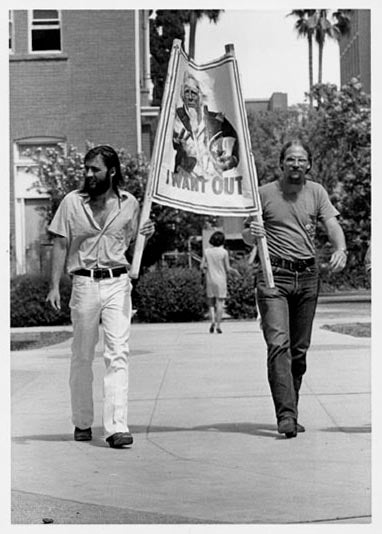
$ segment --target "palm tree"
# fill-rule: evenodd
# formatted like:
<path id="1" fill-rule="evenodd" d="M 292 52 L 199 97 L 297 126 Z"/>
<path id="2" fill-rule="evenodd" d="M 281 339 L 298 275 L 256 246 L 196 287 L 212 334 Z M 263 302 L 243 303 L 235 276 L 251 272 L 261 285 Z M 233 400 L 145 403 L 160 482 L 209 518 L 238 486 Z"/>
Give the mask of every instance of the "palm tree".
<path id="1" fill-rule="evenodd" d="M 312 90 L 313 84 L 313 38 L 316 25 L 316 10 L 293 10 L 286 16 L 295 16 L 297 19 L 295 24 L 295 28 L 299 37 L 303 37 L 307 38 L 308 42 L 309 75 L 309 98 L 310 108 L 313 104 Z"/>
<path id="2" fill-rule="evenodd" d="M 197 24 L 200 19 L 204 16 L 208 17 L 211 22 L 217 23 L 221 13 L 224 10 L 189 10 L 189 22 L 190 26 L 189 41 L 189 49 L 188 54 L 190 58 L 195 58 L 195 50 L 196 30 Z"/>
<path id="3" fill-rule="evenodd" d="M 348 10 L 340 9 L 335 12 L 333 12 L 332 16 L 336 21 L 334 25 L 335 31 L 338 32 L 339 39 L 343 36 L 350 34 L 351 25 L 351 21 L 352 15 L 353 10 Z"/>
<path id="4" fill-rule="evenodd" d="M 331 23 L 328 18 L 328 10 L 322 9 L 324 10 L 316 10 L 316 26 L 314 31 L 315 35 L 315 39 L 318 45 L 318 83 L 322 84 L 323 51 L 325 43 L 326 37 L 339 41 L 343 36 L 348 34 L 350 30 L 350 10 L 339 10 L 333 13 L 332 16 L 336 23 Z"/>

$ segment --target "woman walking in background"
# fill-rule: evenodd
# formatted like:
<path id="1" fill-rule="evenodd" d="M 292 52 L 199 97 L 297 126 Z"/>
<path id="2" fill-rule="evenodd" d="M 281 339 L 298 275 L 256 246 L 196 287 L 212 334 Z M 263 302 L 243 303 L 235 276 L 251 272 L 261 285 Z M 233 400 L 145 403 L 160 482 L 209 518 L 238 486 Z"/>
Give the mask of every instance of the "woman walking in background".
<path id="1" fill-rule="evenodd" d="M 221 322 L 223 313 L 224 301 L 227 296 L 227 274 L 230 273 L 238 275 L 241 274 L 235 269 L 230 267 L 228 252 L 224 247 L 225 239 L 224 233 L 220 231 L 216 231 L 210 236 L 209 243 L 213 246 L 205 250 L 201 264 L 201 268 L 206 275 L 206 290 L 211 322 L 210 333 L 214 332 L 216 327 L 216 333 L 222 333 L 221 326 Z"/>

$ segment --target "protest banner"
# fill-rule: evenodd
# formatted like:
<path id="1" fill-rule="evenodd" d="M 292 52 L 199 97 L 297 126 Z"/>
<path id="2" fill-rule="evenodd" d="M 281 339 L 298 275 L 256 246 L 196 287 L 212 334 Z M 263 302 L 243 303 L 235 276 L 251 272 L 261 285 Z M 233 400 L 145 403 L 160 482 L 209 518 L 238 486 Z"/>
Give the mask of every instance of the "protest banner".
<path id="1" fill-rule="evenodd" d="M 206 215 L 244 217 L 251 215 L 261 220 L 261 208 L 258 195 L 256 170 L 250 143 L 246 113 L 241 91 L 240 79 L 233 45 L 226 45 L 226 53 L 221 57 L 200 66 L 189 58 L 182 48 L 180 40 L 174 40 L 169 63 L 160 116 L 154 144 L 149 176 L 141 216 L 141 223 L 149 217 L 152 202 L 178 209 Z M 259 253 L 268 284 L 273 287 L 273 278 L 265 238 L 261 238 L 258 244 Z M 132 278 L 137 277 L 145 239 L 139 235 L 130 272 Z"/>

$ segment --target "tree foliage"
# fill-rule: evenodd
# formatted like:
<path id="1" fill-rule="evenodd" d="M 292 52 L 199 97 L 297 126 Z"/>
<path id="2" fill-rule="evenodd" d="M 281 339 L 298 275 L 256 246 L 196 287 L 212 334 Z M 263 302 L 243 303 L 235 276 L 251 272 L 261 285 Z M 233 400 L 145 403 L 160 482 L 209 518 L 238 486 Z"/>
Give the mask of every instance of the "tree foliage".
<path id="1" fill-rule="evenodd" d="M 319 102 L 319 106 L 309 121 L 309 141 L 315 155 L 317 176 L 329 192 L 333 202 L 341 213 L 341 218 L 349 249 L 352 253 L 352 257 L 363 258 L 370 238 L 371 222 L 371 128 L 370 97 L 362 91 L 362 86 L 358 79 L 354 78 L 339 91 L 334 84 L 316 85 L 313 90 L 315 99 Z"/>
<path id="2" fill-rule="evenodd" d="M 185 28 L 184 26 L 187 21 L 186 14 L 188 12 L 181 10 L 156 10 L 156 14 L 155 18 L 150 18 L 150 43 L 151 65 L 151 76 L 153 84 L 153 105 L 158 106 L 161 104 L 172 45 L 174 39 L 180 39 L 184 46 Z"/>
<path id="3" fill-rule="evenodd" d="M 69 146 L 66 152 L 64 146 L 59 146 L 58 148 L 36 149 L 31 154 L 28 150 L 26 155 L 31 156 L 38 165 L 35 186 L 38 191 L 47 193 L 50 197 L 50 201 L 46 209 L 46 217 L 47 223 L 50 223 L 61 201 L 67 193 L 73 190 L 78 189 L 82 186 L 84 175 L 84 154 L 79 151 L 75 146 Z M 142 155 L 133 156 L 123 149 L 119 149 L 118 153 L 121 164 L 121 171 L 125 181 L 124 188 L 134 194 L 138 199 L 142 198 L 146 184 L 149 166 L 144 156 Z M 85 146 L 89 149 L 94 145 L 88 141 Z"/>
<path id="4" fill-rule="evenodd" d="M 331 14 L 332 21 L 329 17 L 330 10 L 324 9 L 306 9 L 302 10 L 293 10 L 286 16 L 293 16 L 296 18 L 295 27 L 298 37 L 306 38 L 308 43 L 309 73 L 309 92 L 310 106 L 313 107 L 313 38 L 318 45 L 318 83 L 322 84 L 323 62 L 323 54 L 326 38 L 334 39 L 339 42 L 341 38 L 349 34 L 351 27 L 351 14 L 352 10 L 344 9 L 339 9 Z"/>
<path id="5" fill-rule="evenodd" d="M 151 76 L 153 84 L 153 105 L 158 106 L 161 104 L 167 73 L 168 64 L 171 52 L 172 44 L 174 39 L 180 39 L 185 50 L 185 26 L 190 25 L 190 37 L 188 51 L 189 56 L 193 58 L 194 56 L 196 33 L 196 27 L 199 20 L 204 16 L 208 17 L 210 21 L 217 22 L 222 10 L 155 10 L 155 17 L 150 18 L 150 42 L 151 64 Z"/>
<path id="6" fill-rule="evenodd" d="M 299 113 L 297 109 L 264 111 L 249 114 L 248 119 L 248 124 L 250 133 L 252 148 L 256 163 L 256 167 L 259 185 L 277 179 L 280 175 L 279 156 L 282 145 L 290 138 L 300 136 L 301 132 L 301 127 L 299 123 Z"/>
<path id="7" fill-rule="evenodd" d="M 351 25 L 350 18 L 351 10 L 338 10 L 331 14 L 332 23 L 329 18 L 329 10 L 321 9 L 316 11 L 315 18 L 316 22 L 314 31 L 315 35 L 315 39 L 318 46 L 318 83 L 322 84 L 323 62 L 323 54 L 326 38 L 332 39 L 340 41 L 342 37 L 349 34 Z"/>
<path id="8" fill-rule="evenodd" d="M 313 85 L 313 39 L 315 22 L 314 15 L 316 10 L 304 10 L 293 10 L 287 15 L 296 17 L 295 27 L 298 37 L 302 37 L 307 39 L 308 43 L 308 56 L 309 78 L 310 105 L 311 107 L 313 104 L 311 93 Z"/>

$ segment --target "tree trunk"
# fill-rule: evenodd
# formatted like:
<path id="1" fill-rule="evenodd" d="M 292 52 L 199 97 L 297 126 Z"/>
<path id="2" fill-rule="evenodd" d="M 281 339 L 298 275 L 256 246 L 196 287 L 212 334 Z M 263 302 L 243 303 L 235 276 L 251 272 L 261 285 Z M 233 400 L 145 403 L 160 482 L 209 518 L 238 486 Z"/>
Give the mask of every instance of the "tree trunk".
<path id="1" fill-rule="evenodd" d="M 191 11 L 190 18 L 190 23 L 189 44 L 189 52 L 188 54 L 190 58 L 194 59 L 195 55 L 195 44 L 196 30 L 197 20 L 195 11 Z"/>
<path id="2" fill-rule="evenodd" d="M 312 93 L 313 81 L 313 51 L 312 40 L 312 36 L 310 33 L 308 36 L 309 62 L 309 104 L 311 109 L 313 106 L 313 97 Z"/>
<path id="3" fill-rule="evenodd" d="M 319 47 L 318 54 L 319 52 L 318 64 L 318 83 L 321 84 L 322 84 L 322 76 L 323 58 L 323 52 L 324 42 L 320 43 L 319 42 Z"/>

